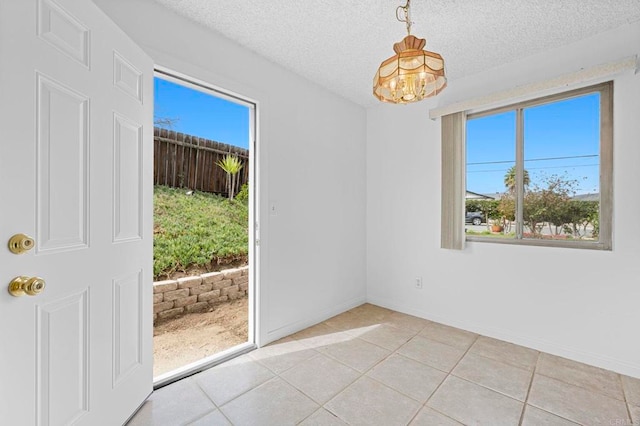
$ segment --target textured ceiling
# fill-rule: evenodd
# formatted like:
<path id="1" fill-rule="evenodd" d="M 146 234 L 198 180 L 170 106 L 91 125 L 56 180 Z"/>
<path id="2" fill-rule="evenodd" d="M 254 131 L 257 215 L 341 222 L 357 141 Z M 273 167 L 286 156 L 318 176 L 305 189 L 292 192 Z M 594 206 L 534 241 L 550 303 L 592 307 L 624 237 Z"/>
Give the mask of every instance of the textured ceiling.
<path id="1" fill-rule="evenodd" d="M 257 53 L 363 106 L 369 106 L 377 103 L 372 94 L 372 79 L 381 61 L 393 55 L 392 45 L 406 35 L 405 25 L 395 19 L 395 9 L 405 1 L 389 0 L 317 0 L 313 1 L 251 0 L 154 0 L 177 13 L 206 26 Z M 640 20 L 640 0 L 412 0 L 413 35 L 427 39 L 426 49 L 438 52 L 443 56 L 449 81 L 580 39 Z"/>

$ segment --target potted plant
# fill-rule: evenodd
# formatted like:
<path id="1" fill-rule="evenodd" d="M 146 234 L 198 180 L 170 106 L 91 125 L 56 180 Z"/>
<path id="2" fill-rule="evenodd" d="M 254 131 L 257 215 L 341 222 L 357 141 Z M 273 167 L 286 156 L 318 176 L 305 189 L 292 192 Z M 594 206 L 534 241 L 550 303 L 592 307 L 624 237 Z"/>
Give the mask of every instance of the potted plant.
<path id="1" fill-rule="evenodd" d="M 491 227 L 491 231 L 496 233 L 501 232 L 504 230 L 504 222 L 503 218 L 495 218 L 493 219 L 492 220 Z"/>

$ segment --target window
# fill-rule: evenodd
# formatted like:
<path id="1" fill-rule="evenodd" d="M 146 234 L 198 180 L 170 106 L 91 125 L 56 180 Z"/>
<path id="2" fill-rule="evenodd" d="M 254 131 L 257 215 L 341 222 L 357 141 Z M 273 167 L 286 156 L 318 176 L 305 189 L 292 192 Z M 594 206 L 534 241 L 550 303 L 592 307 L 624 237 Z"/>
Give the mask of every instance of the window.
<path id="1" fill-rule="evenodd" d="M 466 115 L 462 113 L 454 114 L 459 122 L 457 132 L 446 131 L 443 116 L 443 213 L 456 217 L 456 211 L 464 210 L 464 238 L 468 241 L 485 241 L 505 243 L 602 249 L 611 250 L 612 174 L 612 82 L 495 109 Z M 459 166 L 458 177 L 464 182 L 465 192 L 452 190 L 444 197 L 452 178 L 445 180 L 445 173 L 453 173 L 445 161 Z M 445 158 L 445 143 L 455 146 L 457 141 L 464 149 L 463 159 Z M 460 248 L 462 244 L 445 244 L 445 220 L 443 216 L 443 248 Z M 450 202 L 453 194 L 464 200 L 462 209 Z"/>

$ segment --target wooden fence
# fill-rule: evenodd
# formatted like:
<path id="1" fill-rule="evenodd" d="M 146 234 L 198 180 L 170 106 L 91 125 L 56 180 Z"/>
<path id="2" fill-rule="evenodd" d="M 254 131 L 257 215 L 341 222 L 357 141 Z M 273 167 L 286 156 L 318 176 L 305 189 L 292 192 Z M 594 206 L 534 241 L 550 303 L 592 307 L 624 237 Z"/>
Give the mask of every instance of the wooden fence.
<path id="1" fill-rule="evenodd" d="M 227 175 L 217 163 L 228 154 L 236 155 L 244 165 L 236 177 L 236 193 L 244 183 L 248 183 L 249 165 L 249 150 L 214 141 L 156 127 L 154 131 L 154 184 L 180 188 L 186 188 L 228 196 Z"/>

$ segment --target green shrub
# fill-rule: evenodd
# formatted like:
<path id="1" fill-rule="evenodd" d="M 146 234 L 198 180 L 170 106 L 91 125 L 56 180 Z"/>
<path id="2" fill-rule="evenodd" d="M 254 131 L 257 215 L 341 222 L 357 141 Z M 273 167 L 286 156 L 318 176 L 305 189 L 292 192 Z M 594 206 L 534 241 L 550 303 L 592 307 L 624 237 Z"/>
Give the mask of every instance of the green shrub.
<path id="1" fill-rule="evenodd" d="M 236 201 L 246 204 L 248 204 L 249 196 L 249 191 L 248 184 L 244 183 L 246 184 L 243 184 L 240 190 L 237 194 L 235 198 Z"/>
<path id="2" fill-rule="evenodd" d="M 248 252 L 248 209 L 245 204 L 232 201 L 218 195 L 198 192 L 188 195 L 184 189 L 171 188 L 157 185 L 154 189 L 154 278 L 165 277 L 176 271 L 182 271 L 191 266 L 200 266 L 205 268 L 224 259 L 246 256 Z"/>

